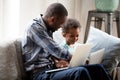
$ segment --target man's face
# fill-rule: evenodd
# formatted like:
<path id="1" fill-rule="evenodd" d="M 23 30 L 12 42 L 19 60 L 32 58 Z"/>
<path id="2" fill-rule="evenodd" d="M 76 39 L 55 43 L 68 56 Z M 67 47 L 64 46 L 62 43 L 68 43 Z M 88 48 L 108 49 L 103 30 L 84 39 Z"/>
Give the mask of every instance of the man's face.
<path id="1" fill-rule="evenodd" d="M 67 17 L 68 16 L 63 16 L 65 17 L 56 17 L 58 18 L 54 17 L 53 19 L 51 23 L 50 25 L 49 23 L 50 28 L 53 32 L 59 29 L 61 26 L 65 21 Z"/>

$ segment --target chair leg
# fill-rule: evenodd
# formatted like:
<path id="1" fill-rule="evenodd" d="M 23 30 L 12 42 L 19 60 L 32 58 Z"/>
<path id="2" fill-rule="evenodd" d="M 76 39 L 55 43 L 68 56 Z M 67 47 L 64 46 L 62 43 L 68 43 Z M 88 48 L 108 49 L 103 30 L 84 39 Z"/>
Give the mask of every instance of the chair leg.
<path id="1" fill-rule="evenodd" d="M 108 14 L 107 18 L 105 19 L 107 19 L 105 23 L 105 31 L 106 33 L 111 34 L 112 32 L 111 28 L 112 30 L 112 15 L 110 14 Z"/>
<path id="2" fill-rule="evenodd" d="M 116 20 L 117 32 L 118 38 L 120 38 L 120 17 L 118 18 L 116 18 Z"/>
<path id="3" fill-rule="evenodd" d="M 94 23 L 95 27 L 96 28 L 97 28 L 101 30 L 102 28 L 102 18 L 95 18 L 95 25 Z"/>
<path id="4" fill-rule="evenodd" d="M 85 31 L 84 39 L 84 43 L 86 43 L 88 36 L 90 27 L 91 19 L 90 13 L 88 16 L 87 23 Z"/>

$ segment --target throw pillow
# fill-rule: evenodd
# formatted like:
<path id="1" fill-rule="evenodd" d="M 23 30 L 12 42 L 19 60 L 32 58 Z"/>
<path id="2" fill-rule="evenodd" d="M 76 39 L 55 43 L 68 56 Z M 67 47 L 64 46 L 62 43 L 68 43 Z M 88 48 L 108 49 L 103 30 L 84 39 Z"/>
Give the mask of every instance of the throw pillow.
<path id="1" fill-rule="evenodd" d="M 91 48 L 91 52 L 93 52 L 103 48 L 105 48 L 105 53 L 103 57 L 103 59 L 101 63 L 102 65 L 103 63 L 103 65 L 107 71 L 110 71 L 116 67 L 117 67 L 120 60 L 120 39 L 111 35 L 108 34 L 100 30 L 93 27 L 91 27 L 90 30 L 87 42 L 94 44 L 93 45 L 92 50 Z"/>

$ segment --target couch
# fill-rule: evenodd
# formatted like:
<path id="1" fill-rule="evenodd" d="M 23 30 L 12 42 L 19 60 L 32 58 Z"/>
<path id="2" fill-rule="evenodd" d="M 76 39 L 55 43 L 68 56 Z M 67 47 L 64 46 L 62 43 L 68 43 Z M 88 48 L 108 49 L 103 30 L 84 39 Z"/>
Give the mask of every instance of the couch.
<path id="1" fill-rule="evenodd" d="M 21 40 L 19 39 L 15 39 L 17 40 L 12 40 L 4 42 L 0 42 L 0 80 L 27 80 L 29 79 L 26 79 L 26 75 L 23 65 L 22 57 L 21 44 Z M 110 74 L 113 79 L 114 80 L 120 80 L 120 67 L 116 66 L 117 67 L 114 67 L 110 73 Z"/>
<path id="2" fill-rule="evenodd" d="M 26 74 L 23 66 L 22 55 L 21 44 L 21 40 L 19 39 L 15 39 L 17 40 L 12 40 L 4 41 L 0 42 L 0 80 L 27 80 L 26 78 Z"/>

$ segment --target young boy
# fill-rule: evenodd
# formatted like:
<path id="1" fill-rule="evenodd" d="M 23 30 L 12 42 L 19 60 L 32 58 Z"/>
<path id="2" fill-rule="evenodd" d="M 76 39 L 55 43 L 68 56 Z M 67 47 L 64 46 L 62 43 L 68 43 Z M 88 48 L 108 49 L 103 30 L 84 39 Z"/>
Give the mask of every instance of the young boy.
<path id="1" fill-rule="evenodd" d="M 79 22 L 80 21 L 75 20 L 77 19 L 72 19 L 70 18 L 66 20 L 66 21 L 62 26 L 62 34 L 65 39 L 65 41 L 59 45 L 66 49 L 72 54 L 74 54 L 75 50 L 78 45 L 79 45 L 81 44 L 76 41 L 78 40 L 81 28 L 81 26 Z M 103 66 L 99 64 L 94 64 L 92 65 L 84 65 L 81 67 L 85 67 L 89 72 L 91 76 L 92 74 L 91 78 L 92 76 L 92 80 L 99 80 L 97 79 L 102 80 L 111 80 L 108 74 L 108 72 L 107 74 Z M 86 64 L 89 64 L 89 60 L 86 60 Z M 102 71 L 101 73 L 99 72 Z M 101 76 L 102 75 L 104 76 Z"/>
<path id="2" fill-rule="evenodd" d="M 67 20 L 62 26 L 62 34 L 65 39 L 65 41 L 64 41 L 59 45 L 66 49 L 72 54 L 73 54 L 76 48 L 80 43 L 77 43 L 77 42 L 79 35 L 81 26 L 79 22 L 77 20 L 73 19 L 69 19 L 71 18 L 67 19 Z"/>

